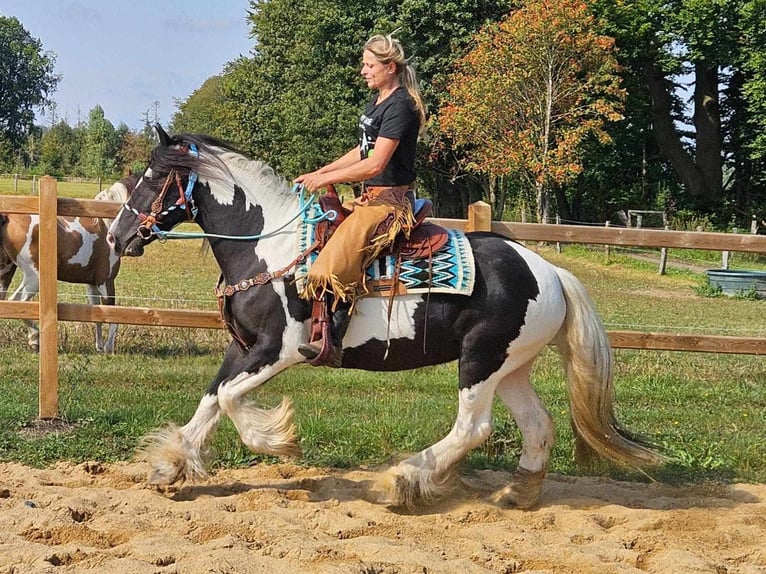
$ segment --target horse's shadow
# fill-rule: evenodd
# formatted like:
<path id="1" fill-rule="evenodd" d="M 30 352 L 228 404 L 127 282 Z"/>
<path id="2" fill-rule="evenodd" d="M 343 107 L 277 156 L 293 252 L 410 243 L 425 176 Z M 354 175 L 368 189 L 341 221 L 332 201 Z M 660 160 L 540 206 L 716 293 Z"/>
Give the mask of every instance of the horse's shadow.
<path id="1" fill-rule="evenodd" d="M 489 500 L 491 494 L 508 483 L 510 473 L 491 472 L 485 473 L 480 472 L 463 475 L 451 492 L 432 504 L 410 508 L 393 506 L 382 500 L 375 478 L 350 478 L 330 475 L 288 478 L 282 480 L 247 483 L 239 481 L 228 484 L 196 484 L 179 486 L 173 493 L 167 492 L 169 499 L 178 502 L 188 502 L 203 497 L 225 498 L 256 491 L 272 493 L 282 498 L 312 502 L 338 501 L 343 502 L 363 501 L 383 506 L 395 514 L 410 515 L 444 514 L 469 504 L 476 504 L 499 510 L 523 512 L 512 508 L 502 508 Z M 610 506 L 620 506 L 633 509 L 666 510 L 678 510 L 698 508 L 732 508 L 738 505 L 761 502 L 756 496 L 732 485 L 718 484 L 678 486 L 659 483 L 648 484 L 590 477 L 573 477 L 553 475 L 545 479 L 539 504 L 528 512 L 549 511 L 553 508 L 565 506 L 571 509 L 593 510 Z"/>
<path id="2" fill-rule="evenodd" d="M 168 494 L 170 499 L 177 502 L 192 501 L 202 497 L 224 498 L 256 491 L 274 493 L 282 498 L 312 502 L 338 501 L 345 502 L 363 501 L 385 507 L 393 513 L 405 515 L 425 515 L 449 512 L 467 504 L 479 504 L 502 509 L 488 499 L 491 494 L 508 483 L 510 473 L 492 473 L 488 475 L 470 473 L 461 477 L 449 494 L 429 505 L 410 508 L 393 506 L 382 500 L 375 478 L 355 479 L 330 475 L 291 478 L 275 481 L 247 483 L 239 481 L 228 484 L 207 484 L 185 485 Z M 590 477 L 573 477 L 553 475 L 545 479 L 539 504 L 530 511 L 534 512 L 562 506 L 574 509 L 592 510 L 614 505 L 635 509 L 670 510 L 701 508 L 732 508 L 738 505 L 761 502 L 757 497 L 732 485 L 717 484 L 678 486 L 659 483 L 648 484 Z"/>

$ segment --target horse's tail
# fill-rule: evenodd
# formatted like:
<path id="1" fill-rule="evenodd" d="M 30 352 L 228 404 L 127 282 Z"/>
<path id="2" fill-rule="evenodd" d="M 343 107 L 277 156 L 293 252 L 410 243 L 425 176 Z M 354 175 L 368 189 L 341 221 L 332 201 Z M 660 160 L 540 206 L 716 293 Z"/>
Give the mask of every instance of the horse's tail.
<path id="1" fill-rule="evenodd" d="M 578 443 L 579 455 L 586 455 L 581 449 L 586 446 L 597 455 L 624 466 L 641 467 L 655 466 L 665 461 L 665 457 L 654 447 L 632 436 L 617 423 L 613 407 L 614 395 L 612 381 L 613 356 L 608 337 L 594 304 L 582 283 L 573 275 L 564 269 L 556 268 L 567 306 L 564 324 L 556 339 L 556 343 L 562 355 L 567 374 L 572 424 Z"/>

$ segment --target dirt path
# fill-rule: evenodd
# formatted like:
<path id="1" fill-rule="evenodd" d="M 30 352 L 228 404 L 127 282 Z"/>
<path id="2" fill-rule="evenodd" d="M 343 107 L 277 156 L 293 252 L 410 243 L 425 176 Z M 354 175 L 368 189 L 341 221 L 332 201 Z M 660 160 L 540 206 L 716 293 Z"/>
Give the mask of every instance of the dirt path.
<path id="1" fill-rule="evenodd" d="M 0 463 L 0 574 L 99 572 L 114 574 L 171 573 L 450 573 L 667 573 L 766 574 L 766 484 L 676 488 L 589 478 L 547 477 L 540 507 L 531 511 L 503 510 L 483 501 L 486 495 L 509 478 L 506 472 L 481 471 L 466 478 L 467 486 L 450 499 L 423 512 L 402 513 L 365 501 L 376 474 L 368 471 L 332 472 L 283 464 L 220 472 L 203 484 L 161 492 L 143 486 L 143 468 L 137 465 L 61 464 L 45 471 L 14 464 Z"/>

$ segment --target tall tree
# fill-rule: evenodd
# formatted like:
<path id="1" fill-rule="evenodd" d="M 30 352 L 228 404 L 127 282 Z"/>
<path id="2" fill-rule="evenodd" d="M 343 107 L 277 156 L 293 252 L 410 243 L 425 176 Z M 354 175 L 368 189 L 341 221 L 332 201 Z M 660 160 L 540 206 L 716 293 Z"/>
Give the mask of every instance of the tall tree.
<path id="1" fill-rule="evenodd" d="M 74 174 L 76 164 L 80 154 L 79 141 L 75 132 L 66 122 L 60 121 L 43 133 L 40 144 L 40 158 L 37 170 L 43 173 L 58 176 L 65 176 Z"/>
<path id="2" fill-rule="evenodd" d="M 766 211 L 766 0 L 750 0 L 742 6 L 742 37 L 744 46 L 741 61 L 745 77 L 742 88 L 743 97 L 748 111 L 746 121 L 746 135 L 743 139 L 745 148 L 749 157 L 755 164 L 753 171 L 754 183 L 759 191 L 760 209 Z"/>
<path id="3" fill-rule="evenodd" d="M 43 107 L 50 102 L 50 96 L 55 90 L 61 76 L 54 74 L 55 55 L 51 52 L 44 52 L 40 40 L 33 38 L 16 17 L 7 17 L 0 15 L 0 152 L 6 155 L 0 158 L 0 162 L 10 160 L 12 155 L 21 150 L 25 136 L 33 126 L 34 118 L 34 109 Z"/>
<path id="4" fill-rule="evenodd" d="M 119 149 L 116 160 L 116 166 L 122 174 L 133 173 L 141 173 L 147 166 L 151 151 L 156 144 L 153 137 L 147 135 L 146 131 L 133 132 L 120 126 L 117 131 L 119 138 Z"/>
<path id="5" fill-rule="evenodd" d="M 626 67 L 626 73 L 641 81 L 646 91 L 653 134 L 662 153 L 672 166 L 683 188 L 677 200 L 685 207 L 716 214 L 721 222 L 730 220 L 733 195 L 751 177 L 739 151 L 748 143 L 742 129 L 749 124 L 749 112 L 742 99 L 742 89 L 754 72 L 742 66 L 745 47 L 742 18 L 744 6 L 762 4 L 763 0 L 640 0 L 636 2 L 615 2 L 611 0 L 594 0 L 600 13 L 604 14 L 609 23 L 609 33 L 617 38 L 621 61 Z M 763 30 L 763 12 L 755 28 Z"/>
<path id="6" fill-rule="evenodd" d="M 86 176 L 93 177 L 114 176 L 118 170 L 115 159 L 117 155 L 119 143 L 114 126 L 105 117 L 103 108 L 97 105 L 89 112 L 89 120 L 85 132 L 85 139 L 81 157 L 81 166 Z"/>
<path id="7" fill-rule="evenodd" d="M 170 127 L 173 132 L 202 133 L 225 139 L 231 122 L 227 121 L 226 111 L 231 108 L 226 106 L 224 93 L 222 89 L 223 77 L 218 75 L 209 78 L 185 100 L 176 102 L 178 110 L 173 116 Z"/>
<path id="8" fill-rule="evenodd" d="M 584 3 L 577 0 L 532 0 L 498 25 L 490 25 L 479 34 L 476 48 L 460 60 L 457 72 L 452 76 L 449 84 L 450 102 L 440 110 L 440 125 L 467 152 L 470 169 L 496 176 L 512 176 L 521 178 L 534 190 L 538 222 L 545 222 L 548 218 L 553 188 L 574 179 L 582 170 L 581 155 L 586 138 L 594 136 L 602 141 L 610 140 L 603 124 L 619 119 L 624 92 L 619 86 L 613 38 L 597 34 L 598 26 Z"/>
<path id="9" fill-rule="evenodd" d="M 433 200 L 435 213 L 442 217 L 466 217 L 468 204 L 485 198 L 492 187 L 485 175 L 461 169 L 461 157 L 439 128 L 435 113 L 445 102 L 447 80 L 456 60 L 471 49 L 475 35 L 484 25 L 501 20 L 519 0 L 456 0 L 435 3 L 429 0 L 403 0 L 391 14 L 380 21 L 379 28 L 385 30 L 398 30 L 397 34 L 408 48 L 418 73 L 424 97 L 431 114 L 426 137 L 421 142 L 418 166 L 420 193 L 429 194 Z M 503 202 L 501 196 L 495 204 L 497 213 L 501 215 Z"/>

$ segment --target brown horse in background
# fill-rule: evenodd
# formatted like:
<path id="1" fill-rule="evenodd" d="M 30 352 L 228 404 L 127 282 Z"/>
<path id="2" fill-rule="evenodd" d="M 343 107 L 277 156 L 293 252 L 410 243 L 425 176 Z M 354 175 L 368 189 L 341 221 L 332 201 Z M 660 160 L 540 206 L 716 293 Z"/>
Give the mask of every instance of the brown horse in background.
<path id="1" fill-rule="evenodd" d="M 120 265 L 120 259 L 106 241 L 107 229 L 110 221 L 98 218 L 58 216 L 57 221 L 57 267 L 58 279 L 65 282 L 86 284 L 89 304 L 111 305 L 115 303 L 115 281 Z M 28 301 L 39 292 L 39 216 L 26 214 L 0 214 L 0 299 L 5 299 L 16 269 L 21 268 L 23 275 L 22 281 L 9 299 L 18 301 Z M 127 176 L 97 195 L 96 199 L 106 201 L 125 202 L 135 186 L 139 176 Z M 102 333 L 102 323 L 96 323 L 96 350 L 109 353 L 113 352 L 117 328 L 116 324 L 110 325 L 109 334 L 105 342 Z M 33 320 L 25 320 L 29 328 L 28 345 L 35 351 L 39 350 L 39 328 Z"/>

